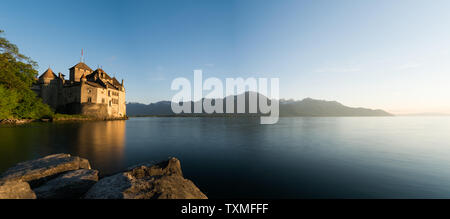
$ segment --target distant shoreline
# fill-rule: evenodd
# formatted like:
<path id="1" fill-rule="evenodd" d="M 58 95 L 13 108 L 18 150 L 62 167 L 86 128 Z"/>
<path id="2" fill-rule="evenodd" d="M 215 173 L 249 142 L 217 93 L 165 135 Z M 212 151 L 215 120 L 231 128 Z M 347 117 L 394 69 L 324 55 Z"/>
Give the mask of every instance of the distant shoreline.
<path id="1" fill-rule="evenodd" d="M 255 115 L 243 114 L 233 114 L 229 115 L 225 114 L 216 114 L 218 115 L 210 114 L 181 114 L 176 115 L 138 115 L 128 116 L 120 118 L 104 118 L 82 117 L 69 117 L 65 118 L 43 119 L 8 119 L 0 120 L 0 126 L 14 126 L 32 123 L 35 122 L 49 123 L 54 122 L 54 123 L 67 122 L 72 122 L 95 121 L 104 121 L 127 120 L 130 118 L 153 118 L 151 117 L 160 118 L 258 118 L 263 115 L 253 114 Z M 446 117 L 450 116 L 450 115 L 446 114 L 440 115 L 417 115 L 368 115 L 360 116 L 356 115 L 340 116 L 309 115 L 297 116 L 280 116 L 280 118 L 293 118 L 297 117 L 302 118 L 323 118 L 350 117 L 354 118 L 359 117 Z"/>
<path id="2" fill-rule="evenodd" d="M 38 119 L 6 119 L 0 120 L 0 126 L 15 126 L 32 123 L 35 122 L 50 123 L 59 122 L 71 122 L 92 121 L 105 121 L 124 120 L 128 120 L 129 116 L 117 118 L 101 118 L 89 117 L 85 117 L 78 115 L 67 115 L 66 117 L 54 118 L 42 119 L 44 118 Z"/>
<path id="3" fill-rule="evenodd" d="M 223 114 L 216 114 L 218 115 L 210 114 L 180 114 L 176 115 L 139 115 L 127 116 L 130 118 L 154 117 L 198 117 L 213 118 L 217 117 L 218 118 L 238 118 L 247 117 L 251 118 L 263 116 L 265 115 L 252 114 L 254 115 L 244 114 L 229 114 L 231 115 Z M 344 116 L 338 115 L 334 116 L 332 115 L 328 116 L 320 115 L 306 115 L 300 116 L 302 115 L 294 116 L 289 115 L 287 116 L 282 116 L 281 114 L 280 118 L 304 117 L 395 117 L 396 115 L 368 115 L 361 116 L 357 115 L 351 116 L 352 115 Z"/>

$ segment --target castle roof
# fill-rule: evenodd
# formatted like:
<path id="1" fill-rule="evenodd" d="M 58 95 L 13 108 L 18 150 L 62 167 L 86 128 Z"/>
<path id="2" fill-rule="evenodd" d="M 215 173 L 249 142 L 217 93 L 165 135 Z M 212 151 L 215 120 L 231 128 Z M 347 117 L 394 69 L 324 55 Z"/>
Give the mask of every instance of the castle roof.
<path id="1" fill-rule="evenodd" d="M 88 75 L 87 76 L 88 79 L 91 79 L 97 77 L 95 78 L 101 79 L 112 80 L 114 79 L 110 77 L 103 69 L 99 68 L 95 70 L 95 71 Z"/>
<path id="2" fill-rule="evenodd" d="M 51 68 L 48 68 L 39 78 L 39 79 L 44 78 L 48 78 L 52 79 L 57 77 L 53 72 Z"/>
<path id="3" fill-rule="evenodd" d="M 121 86 L 123 84 L 119 83 L 119 81 L 114 77 L 112 78 L 113 84 L 113 85 L 117 86 Z"/>
<path id="4" fill-rule="evenodd" d="M 79 63 L 69 69 L 70 70 L 76 68 L 81 69 L 88 70 L 92 72 L 92 69 L 84 63 L 83 62 L 79 62 Z"/>
<path id="5" fill-rule="evenodd" d="M 120 90 L 116 87 L 118 86 L 116 86 L 111 83 L 107 81 L 106 83 L 105 83 L 107 88 L 111 88 L 116 90 Z"/>

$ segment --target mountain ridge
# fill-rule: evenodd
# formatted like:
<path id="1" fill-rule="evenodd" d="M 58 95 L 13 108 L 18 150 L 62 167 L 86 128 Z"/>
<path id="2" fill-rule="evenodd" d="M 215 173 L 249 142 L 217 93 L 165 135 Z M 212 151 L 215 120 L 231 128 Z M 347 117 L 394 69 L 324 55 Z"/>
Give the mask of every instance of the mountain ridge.
<path id="1" fill-rule="evenodd" d="M 318 117 L 322 116 L 325 117 L 354 116 L 394 116 L 392 114 L 380 109 L 371 109 L 360 107 L 348 107 L 336 101 L 319 100 L 307 97 L 301 100 L 280 100 L 280 117 L 286 117 L 293 116 Z M 159 101 L 159 102 L 147 104 L 137 103 L 127 103 L 127 116 L 176 116 L 177 114 L 173 113 L 171 109 L 171 101 Z M 228 113 L 216 113 L 212 114 L 200 113 L 194 113 L 190 114 L 180 114 L 186 116 L 191 115 L 195 116 L 202 115 L 206 116 L 211 115 L 215 115 L 228 114 Z M 235 106 L 236 107 L 237 96 L 229 96 L 222 99 L 224 107 L 224 112 L 225 112 L 226 99 L 230 98 L 234 98 Z M 247 92 L 239 95 L 246 95 L 246 112 L 248 112 L 248 100 L 249 92 Z M 191 101 L 191 108 L 193 109 L 194 102 Z M 247 113 L 240 115 L 249 115 Z"/>

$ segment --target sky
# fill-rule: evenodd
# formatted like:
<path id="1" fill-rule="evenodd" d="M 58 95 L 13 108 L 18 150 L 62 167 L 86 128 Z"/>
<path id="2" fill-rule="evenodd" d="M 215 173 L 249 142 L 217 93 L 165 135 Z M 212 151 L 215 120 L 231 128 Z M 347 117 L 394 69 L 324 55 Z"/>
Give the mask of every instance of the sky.
<path id="1" fill-rule="evenodd" d="M 450 114 L 450 1 L 444 0 L 364 0 L 165 0 L 91 1 L 3 0 L 0 9 L 0 29 L 5 31 L 4 36 L 19 47 L 21 52 L 38 62 L 40 75 L 49 67 L 68 76 L 68 69 L 80 61 L 80 53 L 83 48 L 85 62 L 94 69 L 100 66 L 109 74 L 125 81 L 128 102 L 150 103 L 170 99 L 177 92 L 170 89 L 172 81 L 178 77 L 193 78 L 193 70 L 203 69 L 203 78 L 216 77 L 224 80 L 229 77 L 255 77 L 280 78 L 280 98 L 300 100 L 307 97 L 328 100 L 335 100 L 349 106 L 382 109 L 398 114 L 433 112 Z"/>

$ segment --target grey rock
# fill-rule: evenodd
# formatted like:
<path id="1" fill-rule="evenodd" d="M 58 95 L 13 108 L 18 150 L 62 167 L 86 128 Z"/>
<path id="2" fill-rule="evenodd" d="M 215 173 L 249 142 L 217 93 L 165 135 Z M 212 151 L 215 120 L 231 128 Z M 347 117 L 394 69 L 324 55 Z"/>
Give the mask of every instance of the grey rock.
<path id="1" fill-rule="evenodd" d="M 1 175 L 1 180 L 8 181 L 22 181 L 29 182 L 38 180 L 64 172 L 73 170 L 84 169 L 91 169 L 88 159 L 81 158 L 76 156 L 72 156 L 68 154 L 54 154 L 38 159 L 24 162 L 20 163 L 13 167 L 9 169 Z"/>
<path id="2" fill-rule="evenodd" d="M 2 119 L 4 120 L 0 120 L 0 125 L 4 124 L 7 125 L 20 125 L 32 122 L 34 121 L 31 119 Z"/>
<path id="3" fill-rule="evenodd" d="M 89 199 L 207 199 L 206 195 L 201 192 L 194 184 L 193 182 L 183 177 L 179 160 L 175 158 L 170 158 L 169 160 L 150 166 L 142 165 L 121 173 L 101 179 L 85 194 L 84 198 Z"/>
<path id="4" fill-rule="evenodd" d="M 36 199 L 36 197 L 35 193 L 31 190 L 30 186 L 27 182 L 17 181 L 4 181 L 0 182 L 0 199 Z"/>
<path id="5" fill-rule="evenodd" d="M 98 180 L 98 170 L 79 169 L 79 170 L 70 171 L 63 174 L 47 182 L 43 185 L 35 189 L 34 190 L 38 199 L 75 199 L 79 198 L 87 192 Z"/>

